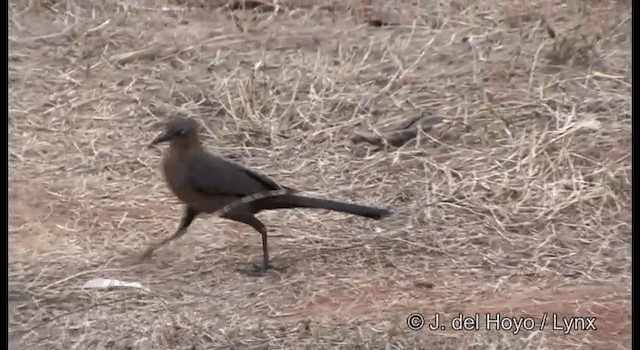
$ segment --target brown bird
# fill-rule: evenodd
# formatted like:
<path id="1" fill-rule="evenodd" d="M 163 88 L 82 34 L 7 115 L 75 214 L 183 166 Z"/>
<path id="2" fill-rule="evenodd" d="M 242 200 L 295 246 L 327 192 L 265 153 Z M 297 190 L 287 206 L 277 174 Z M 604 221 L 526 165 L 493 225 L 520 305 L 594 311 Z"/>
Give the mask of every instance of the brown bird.
<path id="1" fill-rule="evenodd" d="M 165 179 L 172 193 L 185 204 L 185 211 L 177 231 L 160 244 L 165 243 L 182 236 L 199 213 L 213 213 L 234 203 L 233 209 L 221 215 L 221 217 L 249 225 L 262 235 L 263 260 L 261 266 L 255 263 L 248 273 L 252 275 L 259 275 L 271 267 L 269 257 L 266 226 L 253 215 L 265 210 L 296 208 L 311 208 L 326 209 L 360 216 L 378 220 L 391 214 L 389 210 L 324 199 L 312 198 L 296 194 L 296 190 L 280 185 L 268 177 L 208 153 L 204 150 L 198 137 L 199 126 L 192 118 L 176 118 L 167 123 L 164 131 L 151 142 L 150 146 L 165 142 L 170 142 L 170 146 L 163 159 L 163 167 Z M 279 195 L 262 197 L 263 193 L 278 191 Z M 145 255 L 150 254 L 153 250 L 149 250 Z"/>

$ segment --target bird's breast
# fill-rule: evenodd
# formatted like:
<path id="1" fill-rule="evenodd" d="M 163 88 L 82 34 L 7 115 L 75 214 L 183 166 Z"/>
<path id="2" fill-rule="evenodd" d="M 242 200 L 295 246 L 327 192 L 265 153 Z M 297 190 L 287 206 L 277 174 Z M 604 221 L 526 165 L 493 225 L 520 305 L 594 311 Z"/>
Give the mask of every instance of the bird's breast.
<path id="1" fill-rule="evenodd" d="M 163 169 L 165 178 L 168 186 L 172 193 L 179 199 L 184 202 L 188 202 L 190 194 L 190 188 L 187 175 L 186 166 L 183 162 L 172 157 L 168 157 L 163 162 Z"/>

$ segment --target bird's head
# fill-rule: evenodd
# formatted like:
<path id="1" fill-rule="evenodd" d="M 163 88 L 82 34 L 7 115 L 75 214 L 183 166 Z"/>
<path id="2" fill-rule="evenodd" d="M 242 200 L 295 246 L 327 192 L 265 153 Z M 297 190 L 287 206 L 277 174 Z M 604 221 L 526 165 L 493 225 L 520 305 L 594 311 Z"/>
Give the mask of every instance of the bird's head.
<path id="1" fill-rule="evenodd" d="M 195 120 L 188 118 L 175 118 L 166 123 L 164 131 L 151 142 L 150 146 L 165 142 L 189 144 L 193 143 L 197 144 L 198 140 L 197 136 L 198 132 L 198 125 Z"/>

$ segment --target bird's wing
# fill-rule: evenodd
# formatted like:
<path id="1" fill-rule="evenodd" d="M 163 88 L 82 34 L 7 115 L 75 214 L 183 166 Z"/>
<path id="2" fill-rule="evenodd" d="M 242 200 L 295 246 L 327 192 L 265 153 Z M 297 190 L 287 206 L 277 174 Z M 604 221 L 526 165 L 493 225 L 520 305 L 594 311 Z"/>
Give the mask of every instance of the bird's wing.
<path id="1" fill-rule="evenodd" d="M 250 170 L 236 164 L 206 153 L 199 153 L 191 158 L 188 163 L 189 169 L 188 173 L 190 184 L 199 192 L 208 195 L 233 195 L 241 197 L 256 193 L 286 188 L 281 186 L 266 176 Z"/>

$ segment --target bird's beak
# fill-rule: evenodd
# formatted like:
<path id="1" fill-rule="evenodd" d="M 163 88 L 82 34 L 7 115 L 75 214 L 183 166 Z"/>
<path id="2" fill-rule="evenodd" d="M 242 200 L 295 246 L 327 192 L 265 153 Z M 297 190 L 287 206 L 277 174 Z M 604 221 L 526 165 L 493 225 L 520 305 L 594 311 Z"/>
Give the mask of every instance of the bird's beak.
<path id="1" fill-rule="evenodd" d="M 173 138 L 173 135 L 169 133 L 165 132 L 164 132 L 159 135 L 150 143 L 149 147 L 153 146 L 157 144 L 169 141 Z"/>

